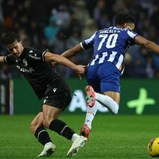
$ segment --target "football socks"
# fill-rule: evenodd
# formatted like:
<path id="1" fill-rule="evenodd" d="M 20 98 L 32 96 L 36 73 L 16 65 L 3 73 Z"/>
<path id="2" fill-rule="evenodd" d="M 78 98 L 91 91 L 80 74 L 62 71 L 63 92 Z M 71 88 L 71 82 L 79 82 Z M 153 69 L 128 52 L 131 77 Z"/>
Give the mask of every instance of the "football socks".
<path id="1" fill-rule="evenodd" d="M 49 128 L 51 129 L 49 130 L 52 130 L 56 132 L 66 138 L 70 140 L 71 140 L 72 137 L 75 132 L 70 128 L 67 126 L 67 124 L 60 120 L 57 119 L 53 120 L 50 124 Z"/>
<path id="2" fill-rule="evenodd" d="M 109 96 L 97 93 L 95 93 L 96 95 L 96 100 L 100 103 L 105 107 L 109 109 L 108 110 L 114 114 L 117 114 L 119 109 L 119 106 L 117 102 L 115 101 L 110 97 Z"/>
<path id="3" fill-rule="evenodd" d="M 44 145 L 49 142 L 52 142 L 46 129 L 42 126 L 40 126 L 40 128 L 39 126 L 35 132 L 35 136 L 42 145 Z"/>
<path id="4" fill-rule="evenodd" d="M 87 109 L 85 121 L 85 125 L 86 123 L 87 125 L 91 130 L 92 124 L 92 122 L 96 113 L 99 106 L 100 105 L 102 105 L 97 101 L 95 101 L 95 103 L 93 107 L 89 107 L 88 105 Z"/>

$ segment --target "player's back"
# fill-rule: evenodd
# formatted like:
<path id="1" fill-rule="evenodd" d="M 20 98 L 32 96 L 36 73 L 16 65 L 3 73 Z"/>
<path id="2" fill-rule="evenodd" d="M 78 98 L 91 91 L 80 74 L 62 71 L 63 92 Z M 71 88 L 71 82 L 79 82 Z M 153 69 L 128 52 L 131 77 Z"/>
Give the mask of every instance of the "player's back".
<path id="1" fill-rule="evenodd" d="M 97 31 L 96 32 L 93 36 L 85 41 L 87 44 L 91 43 L 94 49 L 93 55 L 94 59 L 91 63 L 90 65 L 99 64 L 100 64 L 107 61 L 111 62 L 116 65 L 117 68 L 119 69 L 124 59 L 125 54 L 125 50 L 129 47 L 127 46 L 134 44 L 134 38 L 137 34 L 127 29 L 126 29 L 113 26 L 108 28 L 107 28 Z"/>
<path id="2" fill-rule="evenodd" d="M 107 52 L 115 51 L 123 53 L 126 46 L 127 40 L 128 40 L 127 31 L 129 30 L 115 27 L 110 27 L 108 28 L 107 28 L 97 31 L 94 39 L 94 46 L 95 54 L 97 54 L 98 52 L 98 54 L 106 51 Z"/>

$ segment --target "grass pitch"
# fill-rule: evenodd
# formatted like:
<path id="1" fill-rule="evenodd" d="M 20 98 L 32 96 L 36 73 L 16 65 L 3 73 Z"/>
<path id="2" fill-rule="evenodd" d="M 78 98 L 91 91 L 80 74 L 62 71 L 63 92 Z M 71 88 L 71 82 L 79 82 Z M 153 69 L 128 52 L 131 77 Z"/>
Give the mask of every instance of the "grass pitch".
<path id="1" fill-rule="evenodd" d="M 79 150 L 78 155 L 72 158 L 79 159 L 151 159 L 147 152 L 147 144 L 151 138 L 159 136 L 159 123 L 158 125 L 159 118 L 156 114 L 156 116 L 147 115 L 143 116 L 123 115 L 117 115 L 117 116 L 105 114 L 97 114 L 93 124 L 92 132 L 91 132 L 89 140 L 85 146 Z M 30 123 L 34 116 L 32 115 L 26 115 L 4 116 L 0 115 L 0 159 L 36 159 L 38 154 L 42 151 L 43 147 L 38 143 L 34 136 L 30 133 L 29 129 Z M 65 156 L 71 145 L 71 142 L 53 132 L 49 131 L 50 136 L 57 147 L 55 153 L 49 158 L 58 159 L 62 159 L 69 158 Z M 63 120 L 78 133 L 81 126 L 82 126 L 85 116 L 85 114 L 81 115 L 64 114 L 60 117 Z"/>

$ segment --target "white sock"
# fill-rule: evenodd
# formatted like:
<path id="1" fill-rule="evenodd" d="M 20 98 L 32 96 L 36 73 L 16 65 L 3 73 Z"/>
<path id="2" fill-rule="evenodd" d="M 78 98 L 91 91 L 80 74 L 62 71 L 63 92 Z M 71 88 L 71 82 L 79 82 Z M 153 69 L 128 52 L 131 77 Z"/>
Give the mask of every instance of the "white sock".
<path id="1" fill-rule="evenodd" d="M 78 135 L 78 134 L 74 133 L 71 139 L 73 143 L 77 138 L 81 137 Z"/>
<path id="2" fill-rule="evenodd" d="M 117 114 L 119 109 L 119 106 L 117 102 L 115 101 L 110 97 L 106 95 L 100 94 L 95 92 L 96 100 L 100 103 L 105 107 L 109 109 L 108 110 L 114 114 Z"/>
<path id="3" fill-rule="evenodd" d="M 88 105 L 85 119 L 85 124 L 87 124 L 87 125 L 91 130 L 92 126 L 92 122 L 96 114 L 97 110 L 99 106 L 100 105 L 102 105 L 97 101 L 96 101 L 94 106 L 93 106 L 91 109 Z"/>
<path id="4" fill-rule="evenodd" d="M 47 142 L 45 145 L 45 146 L 47 145 L 54 144 L 51 142 Z"/>

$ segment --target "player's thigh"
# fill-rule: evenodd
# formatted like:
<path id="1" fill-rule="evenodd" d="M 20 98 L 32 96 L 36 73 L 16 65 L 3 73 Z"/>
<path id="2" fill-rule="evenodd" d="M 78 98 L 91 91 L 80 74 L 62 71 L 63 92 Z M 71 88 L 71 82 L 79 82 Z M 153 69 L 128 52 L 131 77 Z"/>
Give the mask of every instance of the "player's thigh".
<path id="1" fill-rule="evenodd" d="M 54 120 L 58 118 L 60 114 L 63 110 L 59 108 L 55 107 L 51 105 L 48 105 L 44 104 L 43 107 L 43 123 L 44 127 L 49 128 L 50 123 Z"/>
<path id="2" fill-rule="evenodd" d="M 118 92 L 106 91 L 108 92 L 104 92 L 103 94 L 109 96 L 110 97 L 119 104 L 120 102 L 120 93 Z"/>
<path id="3" fill-rule="evenodd" d="M 115 81 L 110 81 L 104 82 L 106 81 L 103 82 L 102 80 L 101 85 L 101 93 L 110 97 L 119 104 L 120 102 L 120 87 L 119 82 L 114 80 Z"/>
<path id="4" fill-rule="evenodd" d="M 60 108 L 49 105 L 44 104 L 43 107 L 43 116 L 44 120 L 50 120 L 57 119 L 62 111 L 64 111 Z"/>
<path id="5" fill-rule="evenodd" d="M 94 89 L 96 92 L 100 92 L 100 82 L 98 78 L 98 72 L 97 74 L 98 70 L 98 68 L 95 64 L 94 66 L 90 66 L 87 68 L 86 77 L 88 85 L 91 85 Z"/>
<path id="6" fill-rule="evenodd" d="M 111 63 L 108 63 L 101 65 L 99 69 L 98 76 L 98 77 L 100 80 L 100 87 L 101 93 L 110 91 L 111 92 L 116 92 L 120 93 L 120 71 Z M 106 69 L 107 68 L 109 69 Z"/>

